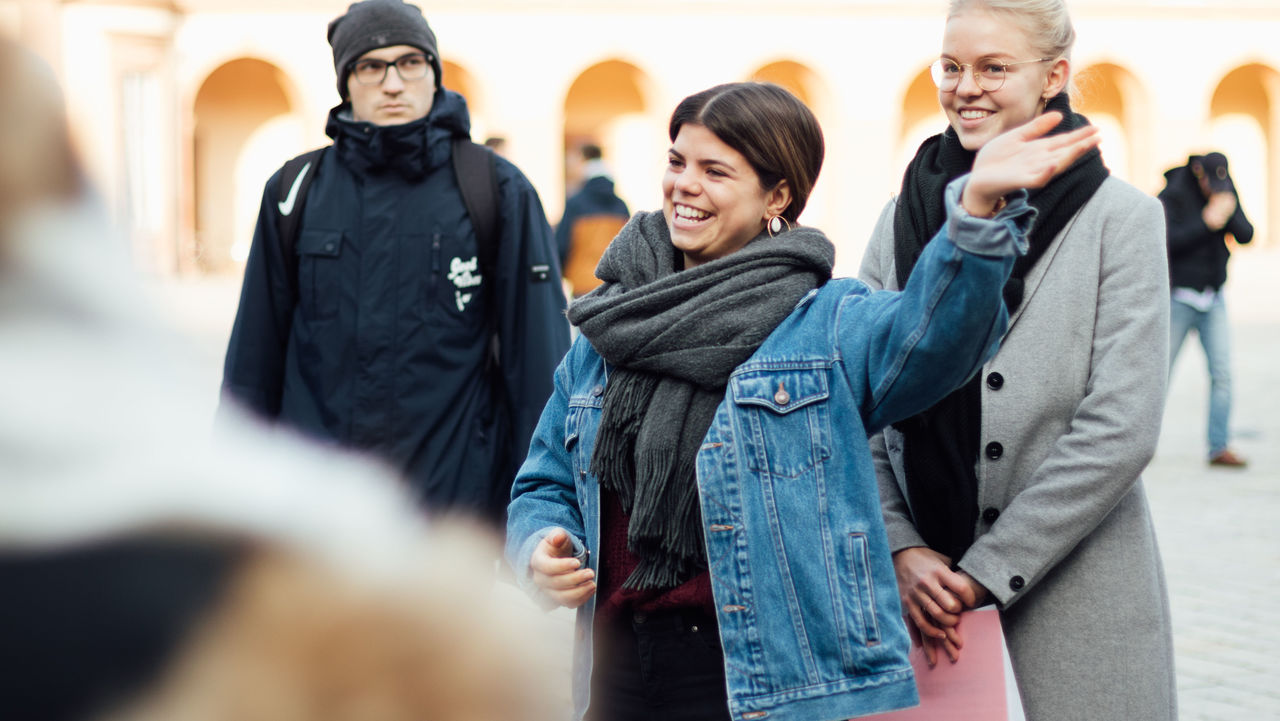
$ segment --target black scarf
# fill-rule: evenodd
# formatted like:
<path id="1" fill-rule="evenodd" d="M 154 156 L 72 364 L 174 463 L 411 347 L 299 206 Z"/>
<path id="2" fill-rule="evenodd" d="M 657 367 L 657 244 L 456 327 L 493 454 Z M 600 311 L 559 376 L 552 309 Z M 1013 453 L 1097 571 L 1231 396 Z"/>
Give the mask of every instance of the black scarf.
<path id="1" fill-rule="evenodd" d="M 904 433 L 904 459 L 908 497 L 917 529 L 930 547 L 957 561 L 972 543 L 978 513 L 976 467 L 981 421 L 981 374 L 927 410 L 895 425 Z M 976 153 L 963 149 L 953 128 L 928 139 L 922 145 L 906 170 L 894 217 L 894 254 L 898 285 L 903 288 L 924 247 L 942 227 L 947 215 L 942 195 L 948 182 L 971 170 Z M 1110 173 L 1095 148 L 1041 189 L 1031 192 L 1029 202 L 1038 212 L 1028 238 L 1029 252 L 1016 262 L 1003 294 L 1011 315 L 1023 301 L 1025 277 L 1066 224 L 1092 196 Z M 1087 118 L 1072 111 L 1065 92 L 1050 100 L 1045 111 L 1058 110 L 1065 118 L 1050 134 L 1065 133 L 1088 124 Z"/>
<path id="2" fill-rule="evenodd" d="M 662 212 L 640 212 L 633 217 L 606 250 L 595 273 L 605 283 L 570 306 L 569 317 L 605 360 L 614 367 L 604 394 L 602 415 L 590 465 L 603 487 L 616 493 L 629 518 L 628 549 L 638 557 L 639 565 L 623 586 L 630 589 L 674 588 L 706 566 L 694 466 L 696 454 L 723 398 L 730 373 L 750 356 L 807 293 L 830 279 L 835 249 L 820 231 L 799 227 L 772 238 L 762 234 L 731 255 L 682 271 L 682 255 L 672 244 Z"/>

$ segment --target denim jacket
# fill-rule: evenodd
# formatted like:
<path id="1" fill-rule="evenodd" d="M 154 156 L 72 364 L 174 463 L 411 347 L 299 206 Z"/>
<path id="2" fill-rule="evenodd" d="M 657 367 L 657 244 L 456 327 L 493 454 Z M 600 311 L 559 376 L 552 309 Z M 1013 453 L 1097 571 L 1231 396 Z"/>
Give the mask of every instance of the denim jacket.
<path id="1" fill-rule="evenodd" d="M 748 360 L 735 370 L 697 456 L 696 471 L 707 555 L 725 662 L 730 715 L 736 720 L 807 721 L 842 719 L 912 706 L 917 700 L 904 627 L 868 443 L 855 440 L 928 407 L 969 378 L 995 350 L 1009 318 L 1000 294 L 1035 212 L 1019 192 L 993 221 L 966 215 L 958 202 L 965 177 L 947 187 L 948 223 L 926 247 L 903 291 L 872 291 L 857 279 L 836 279 L 809 293 Z M 600 497 L 598 481 L 589 469 L 609 368 L 584 337 L 579 337 L 555 373 L 555 389 L 535 432 L 529 456 L 517 476 L 509 509 L 507 553 L 524 588 L 545 600 L 530 578 L 529 561 L 538 542 L 558 526 L 568 531 L 578 549 L 590 548 L 589 563 L 598 572 Z M 590 699 L 594 597 L 578 609 L 573 672 L 575 719 L 582 719 Z"/>

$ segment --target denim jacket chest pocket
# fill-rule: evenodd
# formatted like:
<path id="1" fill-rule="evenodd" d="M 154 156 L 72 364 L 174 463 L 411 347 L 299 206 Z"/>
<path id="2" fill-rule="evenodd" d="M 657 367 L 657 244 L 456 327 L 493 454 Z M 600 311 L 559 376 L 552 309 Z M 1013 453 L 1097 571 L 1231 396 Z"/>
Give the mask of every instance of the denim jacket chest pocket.
<path id="1" fill-rule="evenodd" d="M 754 471 L 784 478 L 798 478 L 813 469 L 816 464 L 830 457 L 831 443 L 829 397 L 830 364 L 824 361 L 789 365 L 780 365 L 737 371 L 730 381 L 731 397 L 739 415 L 741 440 L 748 467 Z"/>
<path id="2" fill-rule="evenodd" d="M 572 395 L 569 400 L 564 431 L 564 446 L 572 461 L 575 484 L 581 486 L 588 476 L 590 469 L 591 452 L 594 447 L 595 435 L 599 425 L 604 393 L 603 385 L 596 385 L 585 392 Z"/>

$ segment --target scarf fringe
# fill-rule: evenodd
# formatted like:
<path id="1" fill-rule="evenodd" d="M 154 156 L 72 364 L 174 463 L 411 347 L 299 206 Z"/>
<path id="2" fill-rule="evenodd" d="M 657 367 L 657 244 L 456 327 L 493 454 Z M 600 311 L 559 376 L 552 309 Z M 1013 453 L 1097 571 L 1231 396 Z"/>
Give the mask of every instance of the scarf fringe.
<path id="1" fill-rule="evenodd" d="M 613 418 L 615 422 L 599 426 L 590 465 L 591 472 L 599 478 L 602 486 L 618 495 L 622 507 L 630 516 L 635 502 L 636 480 L 635 448 L 648 403 L 660 380 L 656 375 L 638 373 L 623 373 L 612 379 L 615 386 L 606 393 L 602 410 L 604 416 Z"/>
<path id="2" fill-rule="evenodd" d="M 640 559 L 637 567 L 624 583 L 624 587 L 633 590 L 674 587 L 705 566 L 705 552 L 693 459 L 681 459 L 675 448 L 658 446 L 638 453 L 635 458 L 636 473 L 639 480 L 631 523 L 628 529 L 628 549 Z"/>

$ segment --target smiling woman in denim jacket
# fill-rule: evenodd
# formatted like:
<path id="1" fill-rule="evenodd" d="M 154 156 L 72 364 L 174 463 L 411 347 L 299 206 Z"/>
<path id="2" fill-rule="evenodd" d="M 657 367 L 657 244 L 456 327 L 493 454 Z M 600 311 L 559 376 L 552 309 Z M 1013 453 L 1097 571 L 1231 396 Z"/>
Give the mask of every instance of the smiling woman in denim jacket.
<path id="1" fill-rule="evenodd" d="M 569 317 L 582 333 L 555 373 L 555 385 L 513 489 L 506 550 L 522 585 L 547 604 L 579 608 L 573 670 L 575 719 L 760 719 L 823 721 L 906 707 L 917 701 L 868 443 L 846 442 L 924 409 L 967 379 L 993 351 L 1008 319 L 1000 294 L 1033 216 L 1022 188 L 1039 187 L 1098 141 L 1091 130 L 1041 139 L 1058 119 L 1044 117 L 987 144 L 970 173 L 947 188 L 948 222 L 922 253 L 903 292 L 873 291 L 855 279 L 830 279 L 835 248 L 820 231 L 796 223 L 818 175 L 824 151 L 821 129 L 804 103 L 775 85 L 736 82 L 686 97 L 673 113 L 662 212 L 637 213 L 608 248 L 596 272 L 604 284 L 571 306 Z"/>

